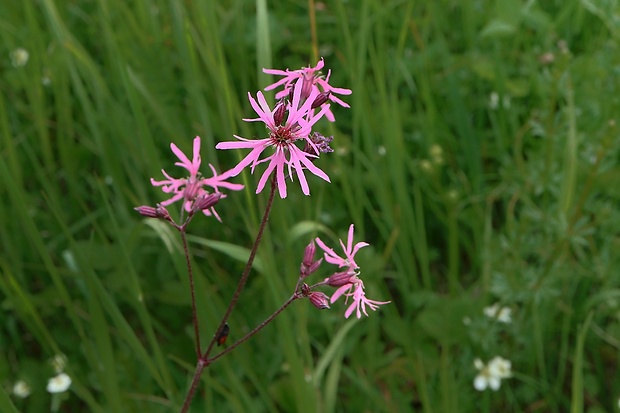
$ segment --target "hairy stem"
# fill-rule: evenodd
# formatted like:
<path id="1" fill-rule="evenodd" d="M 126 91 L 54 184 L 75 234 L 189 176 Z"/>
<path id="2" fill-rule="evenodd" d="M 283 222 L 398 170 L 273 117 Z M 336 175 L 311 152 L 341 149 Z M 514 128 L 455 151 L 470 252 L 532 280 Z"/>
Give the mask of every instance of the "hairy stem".
<path id="1" fill-rule="evenodd" d="M 209 364 L 205 363 L 203 359 L 199 358 L 197 364 L 193 379 L 181 410 L 181 413 L 186 413 L 189 409 L 190 405 L 193 398 L 197 389 L 200 378 L 204 369 L 207 365 Z"/>
<path id="2" fill-rule="evenodd" d="M 206 360 L 216 341 L 215 339 L 223 329 L 239 299 L 241 293 L 249 277 L 250 271 L 265 230 L 266 224 L 270 214 L 277 185 L 276 181 L 272 177 L 270 192 L 263 216 L 259 227 L 258 232 L 251 250 L 250 255 L 236 289 L 225 313 L 206 351 L 201 357 Z"/>
<path id="3" fill-rule="evenodd" d="M 236 289 L 224 315 L 221 320 L 218 327 L 205 352 L 201 356 L 199 348 L 198 353 L 198 362 L 192 383 L 185 399 L 181 413 L 187 412 L 193 398 L 203 370 L 212 362 L 208 360 L 208 356 L 212 350 L 218 336 L 224 327 L 237 303 L 241 293 L 249 277 L 250 271 L 265 230 L 272 206 L 277 186 L 276 180 L 272 177 L 269 197 L 265 209 L 250 255 Z M 227 353 L 234 346 L 232 346 L 217 356 L 219 358 L 223 353 Z M 274 317 L 286 307 L 283 307 L 272 316 Z M 192 303 L 194 306 L 193 287 L 192 289 Z M 195 306 L 194 307 L 194 316 L 196 315 Z M 235 348 L 239 343 L 235 343 Z M 246 336 L 244 339 L 250 338 Z"/>
<path id="4" fill-rule="evenodd" d="M 228 353 L 238 346 L 246 341 L 261 330 L 268 324 L 286 308 L 296 299 L 301 297 L 295 292 L 283 305 L 270 316 L 243 337 L 227 348 L 223 351 L 207 361 L 210 364 L 220 358 L 224 355 Z"/>
<path id="5" fill-rule="evenodd" d="M 188 246 L 186 233 L 185 231 L 186 225 L 179 228 L 181 236 L 186 262 L 189 278 L 191 296 L 192 310 L 192 318 L 194 330 L 196 345 L 196 349 L 197 357 L 200 358 L 201 354 L 201 348 L 198 319 L 196 304 L 195 293 L 194 280 Z"/>

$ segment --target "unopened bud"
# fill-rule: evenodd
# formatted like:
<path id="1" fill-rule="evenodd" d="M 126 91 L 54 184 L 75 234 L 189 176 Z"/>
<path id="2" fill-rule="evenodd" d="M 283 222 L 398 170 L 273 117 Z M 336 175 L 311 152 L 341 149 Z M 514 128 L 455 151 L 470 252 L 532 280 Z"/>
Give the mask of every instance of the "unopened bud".
<path id="1" fill-rule="evenodd" d="M 335 273 L 331 275 L 328 279 L 327 278 L 325 283 L 333 287 L 339 287 L 343 286 L 347 284 L 352 284 L 355 276 L 357 275 L 353 272 L 347 270 L 347 271 Z"/>
<path id="2" fill-rule="evenodd" d="M 314 76 L 303 76 L 303 80 L 298 80 L 303 82 L 301 93 L 301 98 L 302 100 L 306 100 L 310 95 L 314 86 Z"/>
<path id="3" fill-rule="evenodd" d="M 309 293 L 308 297 L 311 303 L 318 309 L 326 309 L 330 308 L 329 303 L 329 297 L 325 294 L 322 292 L 312 292 L 310 293 Z"/>
<path id="4" fill-rule="evenodd" d="M 329 91 L 327 92 L 321 93 L 317 96 L 312 104 L 311 108 L 314 109 L 319 107 L 328 101 L 329 95 L 330 97 L 330 93 Z"/>
<path id="5" fill-rule="evenodd" d="M 274 121 L 276 126 L 278 126 L 282 125 L 287 109 L 286 108 L 286 103 L 284 99 L 282 99 L 276 104 L 278 105 L 275 110 L 274 115 Z"/>
<path id="6" fill-rule="evenodd" d="M 316 251 L 316 246 L 313 240 L 311 243 L 306 246 L 304 253 L 303 262 L 302 260 L 303 265 L 310 266 L 313 262 Z"/>
<path id="7" fill-rule="evenodd" d="M 207 209 L 208 209 L 216 205 L 222 196 L 222 193 L 217 193 L 207 194 L 205 193 L 196 199 L 192 206 L 192 211 L 193 213 Z"/>
<path id="8" fill-rule="evenodd" d="M 323 260 L 322 258 L 317 261 L 314 261 L 314 257 L 316 252 L 316 246 L 313 240 L 305 249 L 304 254 L 303 260 L 300 269 L 300 275 L 303 279 L 317 270 L 321 264 Z"/>
<path id="9" fill-rule="evenodd" d="M 311 262 L 308 266 L 304 263 L 301 264 L 300 271 L 301 278 L 304 278 L 315 272 L 320 266 L 323 260 L 323 258 L 322 258 L 317 261 L 313 262 Z"/>
<path id="10" fill-rule="evenodd" d="M 155 208 L 150 206 L 142 206 L 134 208 L 140 215 L 150 218 L 156 218 L 171 221 L 171 218 L 168 211 L 165 207 L 159 205 Z"/>

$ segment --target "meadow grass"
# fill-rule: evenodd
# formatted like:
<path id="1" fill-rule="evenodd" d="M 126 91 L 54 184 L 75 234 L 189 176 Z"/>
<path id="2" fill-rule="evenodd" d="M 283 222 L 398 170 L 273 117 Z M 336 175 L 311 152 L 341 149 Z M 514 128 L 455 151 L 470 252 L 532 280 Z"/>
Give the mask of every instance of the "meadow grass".
<path id="1" fill-rule="evenodd" d="M 261 68 L 301 68 L 324 57 L 333 85 L 353 89 L 348 108 L 334 107 L 338 122 L 321 126 L 334 135 L 334 154 L 324 154 L 317 164 L 331 176 L 332 184 L 311 178 L 312 197 L 305 197 L 294 183 L 286 200 L 277 199 L 251 278 L 230 321 L 232 339 L 239 338 L 273 312 L 293 290 L 305 244 L 316 234 L 335 243 L 354 222 L 357 240 L 371 243 L 357 255 L 370 298 L 393 301 L 365 318 L 344 320 L 342 303 L 320 313 L 306 302 L 295 303 L 256 337 L 206 370 L 192 412 L 619 412 L 620 288 L 620 142 L 617 123 L 620 103 L 620 5 L 600 0 L 498 1 L 330 0 L 318 3 L 313 17 L 309 3 L 231 0 L 186 2 L 99 0 L 86 1 L 42 0 L 0 5 L 0 303 L 0 411 L 165 412 L 180 410 L 195 367 L 188 278 L 178 233 L 158 220 L 144 221 L 132 208 L 165 199 L 148 181 L 173 164 L 170 141 L 188 153 L 195 135 L 203 137 L 202 159 L 223 171 L 241 159 L 242 151 L 215 151 L 214 145 L 233 136 L 262 136 L 262 129 L 241 119 L 255 116 L 246 98 L 273 81 Z M 196 218 L 190 228 L 202 337 L 212 335 L 235 287 L 257 229 L 267 194 L 254 195 L 258 177 L 244 173 L 235 179 L 249 188 L 231 195 L 217 207 L 224 223 Z M 497 391 L 474 389 L 475 358 L 486 363 L 497 355 L 512 362 L 512 374 Z M 72 383 L 68 392 L 51 396 L 44 387 L 55 373 L 48 360 L 64 353 Z M 512 310 L 512 322 L 504 323 L 484 315 L 483 309 L 495 303 Z M 32 392 L 25 400 L 11 393 L 18 379 L 27 382 Z M 29 53 L 25 65 L 14 52 L 21 47 Z"/>

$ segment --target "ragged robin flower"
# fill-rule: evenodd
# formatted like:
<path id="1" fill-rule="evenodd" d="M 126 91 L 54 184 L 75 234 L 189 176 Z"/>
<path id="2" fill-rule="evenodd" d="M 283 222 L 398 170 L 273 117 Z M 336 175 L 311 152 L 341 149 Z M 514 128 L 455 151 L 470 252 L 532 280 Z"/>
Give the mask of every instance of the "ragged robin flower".
<path id="1" fill-rule="evenodd" d="M 316 242 L 320 248 L 324 250 L 324 257 L 326 262 L 336 265 L 341 268 L 346 268 L 346 270 L 335 273 L 330 277 L 325 280 L 325 284 L 338 287 L 332 296 L 330 300 L 332 304 L 344 295 L 346 303 L 350 297 L 352 302 L 346 310 L 344 315 L 346 319 L 355 311 L 357 318 L 361 318 L 361 314 L 368 316 L 367 309 L 368 308 L 374 311 L 381 305 L 389 303 L 391 301 L 381 302 L 369 299 L 365 296 L 365 289 L 363 281 L 359 277 L 359 267 L 355 261 L 355 255 L 359 250 L 369 244 L 365 242 L 359 242 L 353 245 L 353 239 L 354 225 L 352 224 L 349 229 L 347 242 L 346 246 L 340 239 L 341 246 L 344 252 L 345 258 L 338 255 L 322 241 L 316 237 Z"/>
<path id="2" fill-rule="evenodd" d="M 258 121 L 266 124 L 269 134 L 267 138 L 251 140 L 235 135 L 239 142 L 221 142 L 216 145 L 216 149 L 251 149 L 251 152 L 229 171 L 230 176 L 236 176 L 248 165 L 254 173 L 255 166 L 268 161 L 267 167 L 260 179 L 255 193 L 260 193 L 264 188 L 267 181 L 274 171 L 280 197 L 284 199 L 287 195 L 286 180 L 288 176 L 292 181 L 294 172 L 298 179 L 303 193 L 308 196 L 310 192 L 304 172 L 306 170 L 330 183 L 329 175 L 313 164 L 312 160 L 321 152 L 319 148 L 315 148 L 314 153 L 308 153 L 297 146 L 297 142 L 317 147 L 309 138 L 313 126 L 325 113 L 329 109 L 329 105 L 324 105 L 318 113 L 313 113 L 312 106 L 319 93 L 316 89 L 311 91 L 306 100 L 302 102 L 302 92 L 303 82 L 299 81 L 295 86 L 291 102 L 288 104 L 283 101 L 278 102 L 274 109 L 270 108 L 261 92 L 257 92 L 257 99 L 248 94 L 250 104 L 260 117 L 243 120 L 250 122 Z M 259 159 L 263 152 L 269 148 L 273 149 L 274 153 L 263 159 Z M 285 120 L 285 112 L 288 114 Z"/>
<path id="3" fill-rule="evenodd" d="M 318 90 L 327 99 L 344 107 L 349 108 L 350 106 L 334 94 L 349 95 L 353 92 L 349 89 L 333 87 L 329 83 L 329 79 L 331 75 L 331 70 L 328 71 L 327 76 L 322 77 L 320 72 L 324 65 L 324 61 L 322 57 L 315 67 L 309 67 L 291 71 L 288 69 L 284 70 L 272 69 L 263 69 L 264 74 L 265 73 L 284 77 L 264 89 L 267 91 L 283 86 L 283 90 L 277 92 L 276 96 L 277 100 L 288 96 L 296 83 L 300 78 L 303 82 L 302 95 L 302 99 L 307 98 L 313 90 Z M 334 122 L 335 120 L 333 113 L 328 109 L 325 115 L 329 121 Z"/>
<path id="4" fill-rule="evenodd" d="M 172 151 L 180 160 L 174 164 L 185 169 L 189 172 L 189 176 L 182 178 L 173 178 L 166 171 L 162 169 L 162 173 L 167 179 L 160 181 L 151 178 L 151 184 L 157 187 L 161 187 L 163 192 L 172 195 L 169 199 L 160 203 L 161 207 L 167 206 L 177 201 L 182 200 L 185 211 L 192 213 L 196 211 L 196 207 L 206 205 L 206 208 L 200 208 L 206 216 L 214 215 L 217 219 L 221 221 L 220 217 L 212 206 L 204 201 L 210 199 L 209 195 L 213 193 L 204 188 L 209 187 L 219 194 L 219 188 L 225 188 L 231 190 L 239 190 L 243 189 L 243 185 L 226 182 L 227 179 L 231 177 L 230 171 L 219 175 L 211 164 L 208 164 L 213 174 L 211 178 L 205 178 L 200 174 L 199 170 L 201 163 L 200 150 L 201 138 L 197 136 L 193 142 L 193 156 L 191 161 L 173 142 L 170 146 Z"/>

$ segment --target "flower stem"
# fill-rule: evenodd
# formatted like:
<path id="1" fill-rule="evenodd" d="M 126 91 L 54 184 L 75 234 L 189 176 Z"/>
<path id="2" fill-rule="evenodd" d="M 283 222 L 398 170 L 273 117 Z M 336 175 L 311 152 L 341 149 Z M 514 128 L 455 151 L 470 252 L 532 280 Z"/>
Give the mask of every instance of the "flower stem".
<path id="1" fill-rule="evenodd" d="M 224 355 L 228 353 L 238 346 L 246 341 L 261 330 L 268 324 L 286 308 L 296 299 L 300 298 L 296 291 L 283 305 L 270 316 L 243 337 L 227 348 L 223 351 L 207 361 L 210 364 L 220 358 Z"/>
<path id="2" fill-rule="evenodd" d="M 263 236 L 273 203 L 275 193 L 277 186 L 276 180 L 272 176 L 270 192 L 261 223 L 247 262 L 236 289 L 225 313 L 221 320 L 219 325 L 205 352 L 201 356 L 199 348 L 198 353 L 198 362 L 194 376 L 189 390 L 187 394 L 182 408 L 181 413 L 187 412 L 195 394 L 198 383 L 203 370 L 210 364 L 212 360 L 208 360 L 208 356 L 212 350 L 218 336 L 227 322 L 229 317 L 237 303 L 241 293 L 246 283 L 259 246 Z M 288 302 L 269 318 L 259 326 L 258 330 L 250 332 L 246 336 L 223 352 L 215 357 L 218 358 L 246 340 L 262 328 L 274 317 L 294 300 L 292 297 Z M 192 286 L 192 299 L 194 317 L 196 320 L 196 313 Z M 190 274 L 190 282 L 193 287 L 193 281 Z M 185 248 L 186 242 L 184 237 L 184 246 Z M 195 327 L 197 332 L 197 323 Z"/>
<path id="3" fill-rule="evenodd" d="M 191 405 L 191 402 L 196 392 L 201 375 L 204 369 L 208 365 L 203 359 L 199 358 L 197 364 L 193 379 L 181 410 L 181 413 L 186 413 Z"/>
<path id="4" fill-rule="evenodd" d="M 216 333 L 211 340 L 209 346 L 202 356 L 203 359 L 207 358 L 216 341 L 215 339 L 222 330 L 224 326 L 227 322 L 233 310 L 237 303 L 241 293 L 249 277 L 250 271 L 265 230 L 266 224 L 268 220 L 273 203 L 275 193 L 277 186 L 276 180 L 272 177 L 269 197 L 265 209 L 258 231 L 256 238 L 253 245 L 247 262 L 236 289 L 225 313 L 217 329 Z"/>
<path id="5" fill-rule="evenodd" d="M 189 278 L 191 298 L 192 308 L 192 318 L 194 329 L 196 344 L 196 349 L 197 357 L 200 358 L 201 354 L 201 349 L 200 336 L 198 324 L 198 318 L 196 306 L 195 291 L 193 274 L 187 241 L 186 232 L 185 233 L 186 224 L 179 228 L 181 236 L 187 267 Z"/>

